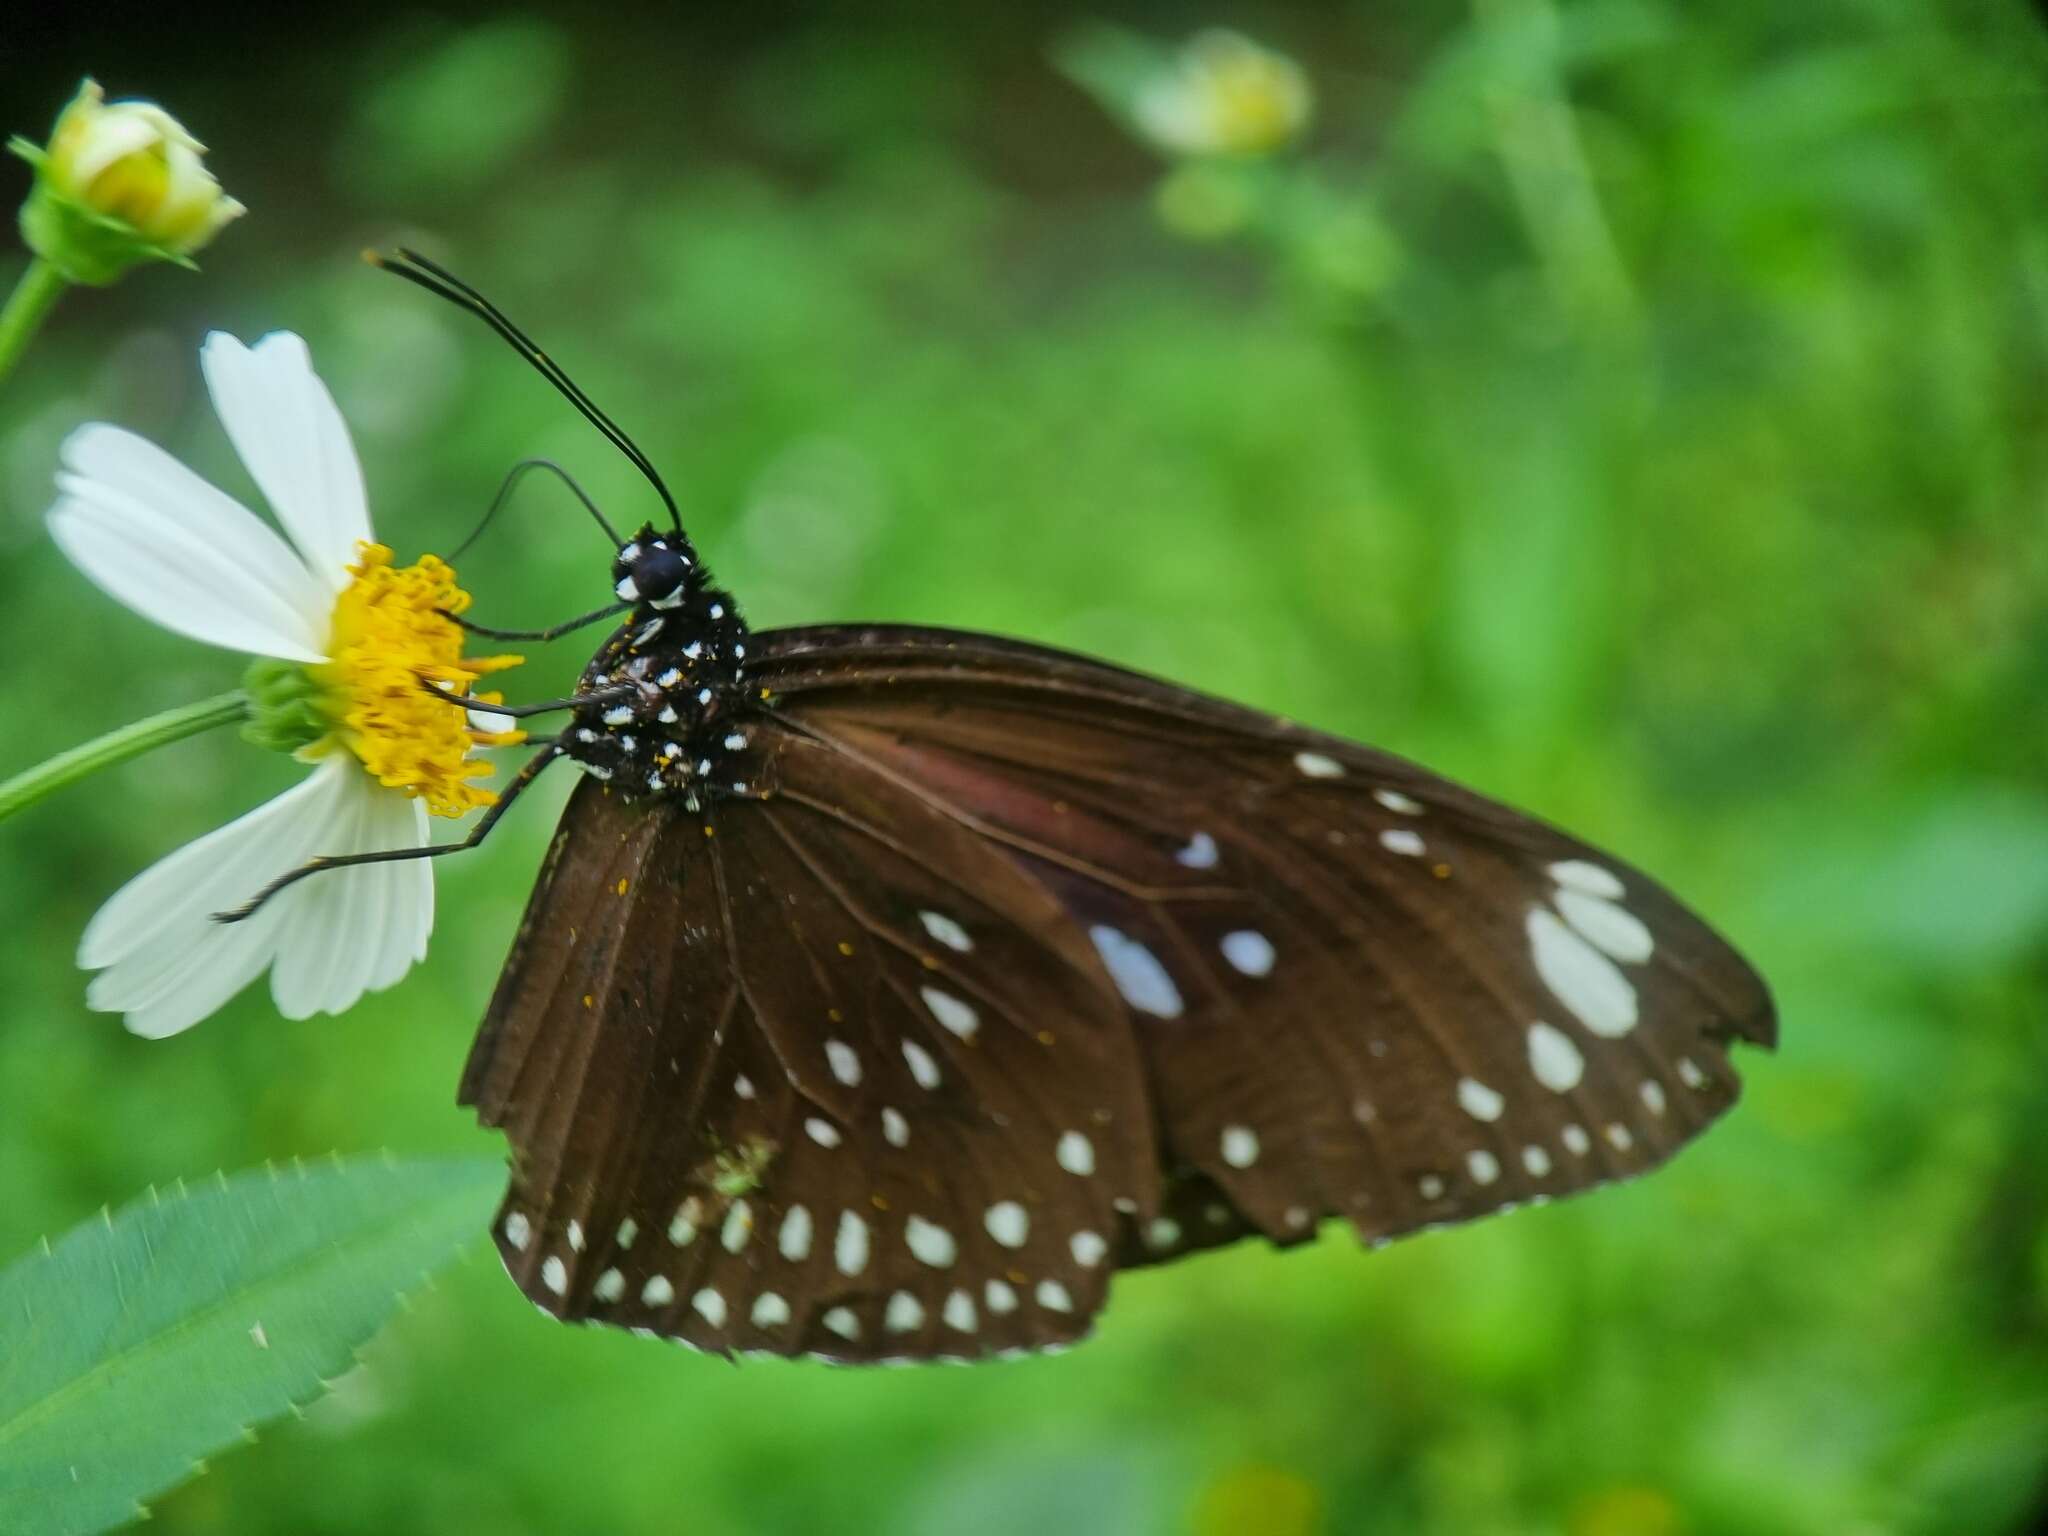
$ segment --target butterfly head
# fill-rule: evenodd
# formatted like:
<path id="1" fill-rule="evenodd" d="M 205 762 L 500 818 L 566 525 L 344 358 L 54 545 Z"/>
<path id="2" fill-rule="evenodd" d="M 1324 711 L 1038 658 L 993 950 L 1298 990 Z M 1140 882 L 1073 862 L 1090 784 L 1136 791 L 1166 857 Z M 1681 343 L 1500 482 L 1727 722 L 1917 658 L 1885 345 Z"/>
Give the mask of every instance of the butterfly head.
<path id="1" fill-rule="evenodd" d="M 680 606 L 692 585 L 692 577 L 701 577 L 701 569 L 689 540 L 676 531 L 659 532 L 650 524 L 645 524 L 619 549 L 613 565 L 614 590 L 620 601 L 664 611 Z"/>

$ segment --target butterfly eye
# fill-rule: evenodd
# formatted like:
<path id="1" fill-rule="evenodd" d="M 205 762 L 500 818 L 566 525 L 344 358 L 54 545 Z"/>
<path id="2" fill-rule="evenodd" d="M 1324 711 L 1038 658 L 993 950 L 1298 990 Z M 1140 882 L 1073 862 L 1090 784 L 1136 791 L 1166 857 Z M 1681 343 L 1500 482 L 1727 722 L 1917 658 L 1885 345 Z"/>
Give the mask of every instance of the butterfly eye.
<path id="1" fill-rule="evenodd" d="M 641 549 L 626 562 L 626 575 L 618 582 L 618 593 L 622 599 L 644 601 L 658 607 L 674 606 L 692 563 L 683 552 L 671 548 L 656 546 Z"/>

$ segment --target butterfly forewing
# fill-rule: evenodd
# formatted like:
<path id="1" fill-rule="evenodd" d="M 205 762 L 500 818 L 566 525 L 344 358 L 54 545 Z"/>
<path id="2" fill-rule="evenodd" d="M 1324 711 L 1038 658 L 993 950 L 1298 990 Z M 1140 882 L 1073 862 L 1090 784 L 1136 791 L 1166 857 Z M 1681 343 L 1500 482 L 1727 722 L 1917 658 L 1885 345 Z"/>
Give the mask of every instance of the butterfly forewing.
<path id="1" fill-rule="evenodd" d="M 1035 873 L 1095 943 L 1143 1050 L 1167 1176 L 1195 1175 L 1269 1236 L 1283 1241 L 1338 1213 L 1373 1240 L 1626 1176 L 1660 1162 L 1732 1103 L 1737 1084 L 1724 1050 L 1733 1037 L 1770 1044 L 1775 1028 L 1764 987 L 1727 945 L 1646 878 L 1563 834 L 1387 755 L 1085 660 L 975 636 L 870 629 L 771 636 L 770 672 L 789 720 L 947 805 Z M 1139 1250 L 1173 1254 L 1202 1237 L 1181 1213 L 1140 1233 Z M 1232 1221 L 1207 1223 L 1227 1240 Z"/>
<path id="2" fill-rule="evenodd" d="M 497 1230 L 510 1268 L 548 1311 L 648 1328 L 708 1349 L 813 1353 L 846 1360 L 975 1355 L 1065 1342 L 1085 1330 L 1113 1271 L 1259 1234 L 1289 1244 L 1336 1214 L 1373 1240 L 1622 1177 L 1665 1159 L 1734 1100 L 1730 1040 L 1772 1041 L 1769 997 L 1741 958 L 1653 883 L 1575 840 L 1389 756 L 1080 658 L 984 637 L 894 627 L 756 635 L 739 791 L 694 809 L 673 796 L 630 801 L 594 782 L 578 789 L 469 1067 L 463 1096 L 512 1138 L 516 1176 Z"/>

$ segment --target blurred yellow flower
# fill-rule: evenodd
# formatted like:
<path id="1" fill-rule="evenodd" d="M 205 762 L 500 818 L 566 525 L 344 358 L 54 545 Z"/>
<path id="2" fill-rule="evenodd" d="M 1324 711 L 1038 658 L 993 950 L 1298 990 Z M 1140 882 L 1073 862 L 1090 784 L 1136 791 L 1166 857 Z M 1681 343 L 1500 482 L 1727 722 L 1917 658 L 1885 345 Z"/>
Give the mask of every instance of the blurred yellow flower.
<path id="1" fill-rule="evenodd" d="M 1212 30 L 1198 34 L 1185 45 L 1171 65 L 1139 89 L 1130 107 L 1137 127 L 1161 149 L 1178 155 L 1268 155 L 1299 139 L 1310 119 L 1313 97 L 1305 72 L 1291 59 L 1232 31 Z"/>
<path id="2" fill-rule="evenodd" d="M 146 101 L 106 101 L 100 85 L 88 78 L 60 115 L 46 149 L 16 139 L 11 147 L 37 167 L 37 186 L 22 211 L 22 229 L 32 249 L 75 282 L 105 284 L 139 261 L 154 259 L 185 262 L 245 209 L 225 192 L 201 161 L 205 147 L 163 108 Z"/>

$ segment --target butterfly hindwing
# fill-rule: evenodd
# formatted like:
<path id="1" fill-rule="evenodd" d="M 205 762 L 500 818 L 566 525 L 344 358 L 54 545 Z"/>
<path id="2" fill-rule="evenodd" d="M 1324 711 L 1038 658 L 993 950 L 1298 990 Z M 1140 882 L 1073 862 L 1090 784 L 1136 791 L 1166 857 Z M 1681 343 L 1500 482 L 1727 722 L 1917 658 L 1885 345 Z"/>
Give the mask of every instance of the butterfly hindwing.
<path id="1" fill-rule="evenodd" d="M 1123 1211 L 1150 1215 L 1156 1204 L 1156 1159 L 1135 1047 L 1086 947 L 1049 894 L 972 832 L 918 798 L 793 738 L 779 744 L 768 798 L 724 801 L 702 820 L 671 806 L 629 804 L 593 782 L 578 787 L 560 835 L 638 864 L 591 879 L 573 860 L 552 857 L 469 1071 L 470 1098 L 513 1135 L 516 1176 L 497 1230 L 514 1277 L 545 1310 L 654 1330 L 706 1349 L 818 1354 L 842 1360 L 978 1355 L 1063 1343 L 1083 1333 L 1101 1302 Z M 577 989 L 601 973 L 614 987 L 598 1017 Z M 598 937 L 579 951 L 544 937 L 570 929 Z M 667 930 L 663 961 L 627 961 Z M 562 975 L 552 989 L 521 982 L 551 968 Z M 552 1042 L 544 1073 L 524 1068 Z"/>

